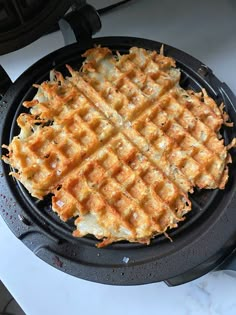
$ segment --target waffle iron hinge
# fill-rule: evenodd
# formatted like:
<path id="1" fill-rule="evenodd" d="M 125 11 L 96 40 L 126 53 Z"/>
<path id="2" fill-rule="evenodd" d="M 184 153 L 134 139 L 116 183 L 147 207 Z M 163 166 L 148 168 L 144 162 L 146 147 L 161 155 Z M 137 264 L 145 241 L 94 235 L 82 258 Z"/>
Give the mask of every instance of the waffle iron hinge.
<path id="1" fill-rule="evenodd" d="M 89 42 L 94 34 L 98 32 L 101 28 L 101 21 L 99 16 L 96 10 L 93 6 L 86 4 L 86 1 L 79 1 L 77 0 L 76 5 L 73 6 L 72 10 L 59 20 L 59 26 L 64 38 L 65 45 L 69 45 L 76 42 L 81 42 L 85 43 Z"/>

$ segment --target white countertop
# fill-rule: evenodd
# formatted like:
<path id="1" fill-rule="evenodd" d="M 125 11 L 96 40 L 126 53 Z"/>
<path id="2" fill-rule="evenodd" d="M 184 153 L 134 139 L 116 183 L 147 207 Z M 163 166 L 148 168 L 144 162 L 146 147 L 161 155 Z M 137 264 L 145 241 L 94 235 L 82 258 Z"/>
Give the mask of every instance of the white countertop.
<path id="1" fill-rule="evenodd" d="M 0 217 L 0 278 L 16 299 L 27 315 L 72 314 L 94 314 L 111 315 L 129 314 L 142 315 L 146 312 L 155 314 L 196 315 L 206 314 L 236 315 L 236 301 L 235 297 L 236 279 L 236 272 L 213 272 L 199 279 L 178 287 L 170 288 L 163 283 L 129 287 L 120 287 L 97 284 L 75 278 L 59 271 L 40 260 L 13 235 Z M 207 0 L 194 1 L 188 0 L 177 1 L 171 0 L 137 0 L 102 17 L 103 29 L 97 36 L 116 35 L 143 37 L 163 42 L 176 47 L 189 53 L 208 65 L 221 80 L 226 82 L 236 94 L 236 82 L 235 78 L 236 66 L 236 38 L 234 34 L 236 27 L 236 3 L 232 0 L 225 1 Z M 14 80 L 28 67 L 41 57 L 58 48 L 63 46 L 63 39 L 59 32 L 42 38 L 29 46 L 16 52 L 0 57 L 0 63 Z M 94 1 L 88 3 L 97 3 L 101 7 L 115 1 Z"/>

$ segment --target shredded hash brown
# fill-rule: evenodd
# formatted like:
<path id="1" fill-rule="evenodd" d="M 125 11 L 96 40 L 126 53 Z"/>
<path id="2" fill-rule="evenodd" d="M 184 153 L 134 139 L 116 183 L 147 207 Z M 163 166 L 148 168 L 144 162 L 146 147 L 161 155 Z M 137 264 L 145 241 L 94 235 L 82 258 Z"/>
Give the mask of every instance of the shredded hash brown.
<path id="1" fill-rule="evenodd" d="M 30 111 L 19 115 L 17 122 L 21 130 L 19 135 L 14 137 L 8 146 L 4 145 L 9 151 L 2 159 L 16 170 L 10 173 L 25 186 L 31 195 L 41 200 L 49 193 L 53 194 L 52 201 L 52 208 L 64 222 L 73 217 L 76 228 L 72 235 L 80 237 L 90 234 L 103 241 L 97 245 L 101 247 L 122 240 L 149 244 L 151 239 L 156 235 L 177 227 L 179 221 L 184 220 L 184 215 L 192 209 L 188 194 L 193 192 L 194 187 L 209 189 L 223 189 L 228 179 L 228 164 L 232 161 L 219 131 L 222 125 L 228 119 L 227 115 L 204 90 L 200 92 L 187 91 L 180 87 L 180 70 L 176 68 L 174 60 L 156 52 L 134 47 L 126 55 L 114 54 L 107 48 L 96 47 L 85 52 L 85 60 L 81 69 L 77 71 L 67 66 L 71 76 L 65 78 L 60 72 L 52 71 L 50 80 L 35 86 L 38 90 L 34 99 L 23 104 Z"/>

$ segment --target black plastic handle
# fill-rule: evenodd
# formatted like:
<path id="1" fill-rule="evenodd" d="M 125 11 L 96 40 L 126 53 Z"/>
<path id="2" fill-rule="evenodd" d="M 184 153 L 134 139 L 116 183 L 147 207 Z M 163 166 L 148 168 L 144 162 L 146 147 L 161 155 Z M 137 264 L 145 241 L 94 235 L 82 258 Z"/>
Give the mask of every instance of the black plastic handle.
<path id="1" fill-rule="evenodd" d="M 6 72 L 0 64 L 0 100 L 2 99 L 5 93 L 12 83 L 12 82 L 10 78 Z"/>
<path id="2" fill-rule="evenodd" d="M 232 248 L 233 247 L 229 247 L 225 253 L 220 252 L 204 262 L 192 269 L 187 271 L 186 273 L 182 273 L 170 279 L 165 280 L 165 283 L 169 286 L 175 286 L 183 284 L 196 279 L 204 275 L 209 272 L 214 271 L 224 271 L 228 270 L 232 271 L 236 271 L 236 247 L 233 251 Z M 222 260 L 222 255 L 227 258 L 223 259 Z"/>
<path id="3" fill-rule="evenodd" d="M 93 35 L 101 29 L 101 21 L 99 16 L 95 8 L 87 4 L 75 10 L 70 12 L 62 18 L 59 22 L 60 29 L 63 35 L 64 39 L 65 45 L 68 45 L 73 43 L 83 41 L 81 42 L 86 42 L 90 41 Z"/>

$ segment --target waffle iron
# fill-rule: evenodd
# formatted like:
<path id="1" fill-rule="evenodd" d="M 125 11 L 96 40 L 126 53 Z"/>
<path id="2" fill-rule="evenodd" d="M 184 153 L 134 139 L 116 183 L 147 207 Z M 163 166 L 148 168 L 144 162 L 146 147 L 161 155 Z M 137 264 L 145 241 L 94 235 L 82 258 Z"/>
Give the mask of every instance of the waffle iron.
<path id="1" fill-rule="evenodd" d="M 195 279 L 212 270 L 221 269 L 236 269 L 236 259 L 234 255 L 236 244 L 236 166 L 236 151 L 232 148 L 231 153 L 233 161 L 229 168 L 229 180 L 224 190 L 197 190 L 190 196 L 192 203 L 192 211 L 186 215 L 186 219 L 178 228 L 168 232 L 173 242 L 161 235 L 154 238 L 149 246 L 138 244 L 132 244 L 123 241 L 100 249 L 96 248 L 97 240 L 91 236 L 76 239 L 72 237 L 73 224 L 69 222 L 63 223 L 51 209 L 50 195 L 41 201 L 31 197 L 24 187 L 13 178 L 8 175 L 10 167 L 1 161 L 0 166 L 0 214 L 12 232 L 32 251 L 40 258 L 49 264 L 67 273 L 86 280 L 107 284 L 118 285 L 133 285 L 164 281 L 169 285 L 178 285 Z M 0 130 L 1 144 L 8 144 L 14 136 L 20 132 L 15 120 L 21 112 L 25 110 L 22 105 L 23 101 L 32 99 L 36 91 L 31 84 L 42 82 L 49 79 L 49 71 L 53 68 L 67 75 L 65 64 L 69 64 L 73 67 L 79 68 L 83 62 L 82 53 L 95 45 L 108 46 L 113 52 L 127 53 L 130 47 L 135 46 L 159 51 L 163 43 L 140 38 L 124 37 L 106 37 L 93 39 L 92 34 L 99 29 L 100 21 L 91 8 L 86 6 L 82 6 L 83 12 L 82 24 L 72 17 L 68 16 L 61 19 L 59 24 L 68 44 L 76 39 L 77 43 L 68 45 L 46 56 L 31 66 L 13 84 L 3 68 L 0 69 L 0 91 L 1 95 L 0 112 Z M 182 51 L 168 45 L 164 43 L 164 55 L 173 57 L 177 61 L 177 66 L 181 71 L 181 86 L 186 89 L 192 89 L 199 92 L 204 87 L 207 92 L 219 105 L 224 102 L 226 110 L 236 126 L 236 99 L 229 87 L 216 78 L 211 69 L 198 60 Z M 236 128 L 223 127 L 221 131 L 226 145 L 236 136 Z M 0 155 L 5 154 L 5 150 L 1 149 Z M 84 20 L 84 16 L 93 16 L 90 18 Z"/>

